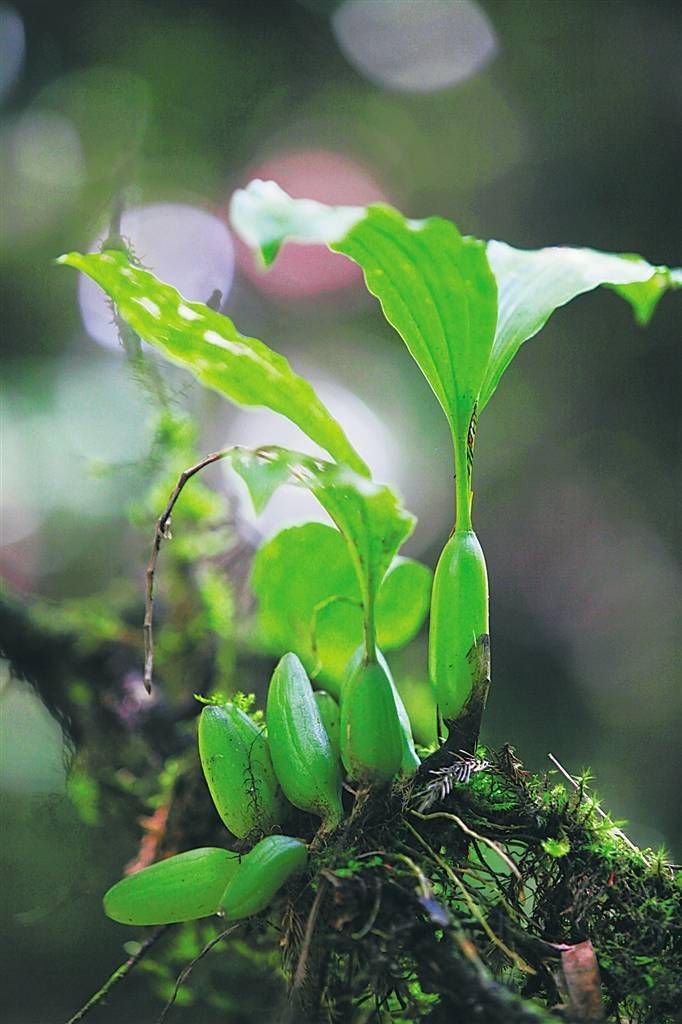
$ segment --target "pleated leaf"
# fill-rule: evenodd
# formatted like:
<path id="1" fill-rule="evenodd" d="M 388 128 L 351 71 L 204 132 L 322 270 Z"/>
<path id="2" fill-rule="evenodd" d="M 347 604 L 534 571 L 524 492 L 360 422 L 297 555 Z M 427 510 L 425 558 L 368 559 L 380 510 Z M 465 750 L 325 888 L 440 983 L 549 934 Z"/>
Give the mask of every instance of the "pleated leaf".
<path id="1" fill-rule="evenodd" d="M 496 284 L 486 259 L 485 244 L 462 236 L 453 223 L 436 217 L 420 221 L 408 220 L 388 206 L 350 207 L 328 207 L 305 200 L 293 200 L 273 182 L 256 181 L 234 195 L 231 208 L 232 225 L 245 241 L 260 252 L 263 262 L 268 265 L 285 240 L 326 243 L 330 248 L 348 256 L 363 269 L 368 290 L 379 299 L 386 318 L 399 333 L 432 388 L 459 440 L 466 436 L 490 356 L 497 313 Z"/>

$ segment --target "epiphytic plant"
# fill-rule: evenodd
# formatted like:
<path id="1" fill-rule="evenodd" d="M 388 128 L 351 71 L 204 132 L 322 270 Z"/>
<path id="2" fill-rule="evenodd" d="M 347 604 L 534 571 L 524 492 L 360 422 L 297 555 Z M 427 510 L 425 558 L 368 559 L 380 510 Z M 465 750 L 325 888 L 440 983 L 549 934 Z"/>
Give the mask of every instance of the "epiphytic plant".
<path id="1" fill-rule="evenodd" d="M 238 841 L 239 854 L 208 847 L 174 856 L 116 884 L 105 896 L 105 909 L 114 919 L 133 924 L 166 924 L 219 913 L 234 921 L 260 913 L 274 899 L 280 888 L 306 869 L 307 857 L 336 837 L 340 847 L 361 800 L 422 773 L 409 720 L 382 652 L 406 644 L 418 631 L 431 604 L 429 672 L 438 707 L 440 747 L 427 752 L 429 769 L 437 774 L 455 751 L 467 752 L 474 767 L 479 728 L 490 684 L 487 569 L 472 523 L 472 477 L 477 421 L 522 343 L 537 334 L 557 307 L 600 284 L 614 289 L 631 304 L 639 322 L 647 323 L 665 290 L 682 285 L 681 272 L 651 265 L 639 257 L 605 254 L 589 249 L 551 248 L 530 252 L 461 235 L 453 223 L 436 217 L 416 222 L 385 206 L 333 207 L 288 197 L 275 183 L 256 181 L 234 196 L 231 214 L 234 228 L 270 265 L 285 240 L 323 243 L 360 264 L 368 286 L 426 377 L 446 415 L 451 431 L 456 475 L 454 527 L 432 576 L 427 568 L 397 555 L 415 523 L 391 488 L 373 481 L 365 462 L 307 382 L 261 341 L 241 335 L 230 320 L 207 306 L 188 301 L 118 250 L 62 256 L 59 261 L 86 273 L 104 289 L 131 330 L 208 386 L 238 404 L 265 406 L 289 418 L 330 455 L 330 462 L 273 446 L 252 450 L 236 447 L 215 453 L 184 475 L 157 527 L 157 551 L 183 483 L 200 467 L 223 458 L 245 481 L 258 512 L 285 483 L 309 489 L 337 528 L 312 523 L 279 532 L 257 552 L 253 572 L 261 639 L 281 659 L 271 680 L 264 728 L 233 703 L 205 707 L 199 723 L 199 751 L 204 774 L 220 817 Z M 398 853 L 416 872 L 425 907 L 430 889 L 412 861 Z M 307 842 L 280 834 L 291 824 L 305 835 Z M 344 768 L 355 801 L 343 795 Z M 151 680 L 151 641 L 147 649 L 147 679 Z"/>
<path id="2" fill-rule="evenodd" d="M 482 550 L 472 526 L 472 477 L 477 421 L 521 345 L 540 331 L 555 310 L 577 296 L 602 284 L 616 290 L 631 304 L 638 322 L 646 325 L 665 290 L 682 285 L 682 271 L 653 266 L 636 256 L 618 256 L 587 249 L 556 247 L 524 252 L 499 241 L 485 242 L 461 235 L 453 223 L 443 219 L 409 220 L 388 206 L 336 207 L 291 198 L 275 183 L 256 180 L 232 197 L 231 217 L 234 228 L 259 254 L 265 267 L 274 261 L 284 241 L 325 244 L 356 262 L 363 270 L 368 290 L 379 299 L 385 316 L 401 336 L 440 403 L 451 429 L 455 470 L 455 525 L 438 562 L 432 592 L 428 667 L 450 748 L 474 751 L 490 682 L 487 570 Z"/>

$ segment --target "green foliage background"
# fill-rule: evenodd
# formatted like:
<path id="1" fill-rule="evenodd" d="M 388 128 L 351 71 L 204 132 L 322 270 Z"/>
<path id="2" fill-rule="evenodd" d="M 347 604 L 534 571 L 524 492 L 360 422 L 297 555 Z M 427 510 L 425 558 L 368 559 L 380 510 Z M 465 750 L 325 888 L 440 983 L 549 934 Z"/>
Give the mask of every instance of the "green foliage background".
<path id="1" fill-rule="evenodd" d="M 176 408 L 186 404 L 199 416 L 199 438 L 171 419 L 149 423 L 149 400 L 130 379 L 121 358 L 92 344 L 80 325 L 72 277 L 49 266 L 58 252 L 86 247 L 106 216 L 119 180 L 121 152 L 130 153 L 140 201 L 189 201 L 222 207 L 260 161 L 283 152 L 323 147 L 348 155 L 372 172 L 406 214 L 450 216 L 464 232 L 530 247 L 561 243 L 639 252 L 654 262 L 679 263 L 679 185 L 674 152 L 680 91 L 675 4 L 609 0 L 490 0 L 482 4 L 499 37 L 500 53 L 480 74 L 456 87 L 424 96 L 384 92 L 362 79 L 341 56 L 328 25 L 331 2 L 158 3 L 17 3 L 27 35 L 27 65 L 2 111 L 2 162 L 9 167 L 11 126 L 31 110 L 66 110 L 79 127 L 87 173 L 57 196 L 33 177 L 8 176 L 0 246 L 8 482 L 21 481 L 21 507 L 37 517 L 38 529 L 0 554 L 9 590 L 53 601 L 54 613 L 100 643 L 120 640 L 122 609 L 135 609 L 126 627 L 137 637 L 137 605 L 152 523 L 177 472 L 225 439 L 231 416 L 179 375 L 165 379 Z M 528 343 L 485 416 L 477 461 L 476 528 L 485 545 L 493 585 L 494 683 L 483 737 L 494 744 L 512 740 L 532 768 L 544 767 L 548 749 L 574 770 L 589 761 L 606 804 L 643 845 L 680 847 L 675 751 L 680 703 L 679 304 L 665 299 L 646 334 L 637 329 L 625 304 L 601 291 L 558 313 L 539 341 Z M 65 1019 L 122 957 L 130 932 L 103 918 L 100 895 L 137 851 L 137 799 L 153 799 L 154 792 L 132 793 L 128 805 L 95 792 L 88 772 L 64 774 L 69 753 L 57 724 L 19 679 L 3 675 L 3 918 L 0 944 L 9 1024 Z M 407 474 L 431 493 L 433 521 L 447 524 L 451 506 L 447 426 L 399 340 L 357 292 L 297 302 L 266 299 L 241 273 L 225 307 L 236 323 L 287 356 L 303 358 L 357 393 L 398 435 Z M 171 693 L 206 687 L 215 669 L 229 679 L 237 656 L 240 689 L 258 688 L 271 663 L 253 653 L 236 654 L 233 619 L 245 602 L 244 568 L 238 562 L 234 592 L 214 565 L 203 565 L 193 592 L 196 604 L 158 639 Z M 206 486 L 189 489 L 176 518 L 173 563 L 166 562 L 168 602 L 186 593 L 186 564 L 198 553 L 224 552 L 231 542 L 224 503 Z M 98 1014 L 101 1021 L 151 1020 L 155 1009 L 141 972 Z M 112 733 L 106 756 L 124 781 L 127 768 L 151 770 L 138 746 L 134 763 L 116 763 L 117 737 Z M 404 675 L 418 677 L 425 653 L 416 644 L 394 660 Z M 250 955 L 244 948 L 226 968 L 250 977 Z M 432 566 L 443 538 L 437 533 L 418 552 Z M 88 620 L 69 617 L 72 600 L 88 598 Z M 227 1007 L 202 1010 L 206 1024 L 225 1018 Z M 187 935 L 177 953 L 177 969 L 193 954 Z M 87 704 L 87 686 L 72 677 L 73 694 Z M 197 676 L 196 649 L 211 651 Z M 127 524 L 132 497 L 140 531 Z"/>

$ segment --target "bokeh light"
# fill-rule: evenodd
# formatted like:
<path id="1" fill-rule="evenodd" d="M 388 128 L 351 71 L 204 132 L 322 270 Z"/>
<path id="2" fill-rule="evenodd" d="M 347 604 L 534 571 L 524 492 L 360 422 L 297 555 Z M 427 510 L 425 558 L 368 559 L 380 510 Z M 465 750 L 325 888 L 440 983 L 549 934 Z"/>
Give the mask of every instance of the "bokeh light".
<path id="1" fill-rule="evenodd" d="M 0 102 L 9 95 L 19 76 L 24 62 L 26 45 L 23 21 L 17 11 L 9 5 L 0 4 Z"/>
<path id="2" fill-rule="evenodd" d="M 37 695 L 25 684 L 13 678 L 8 663 L 0 659 L 0 692 L 2 696 L 3 714 L 0 718 L 0 771 L 3 791 L 27 796 L 42 792 L 64 792 L 66 775 L 61 729 Z"/>
<path id="3" fill-rule="evenodd" d="M 215 291 L 220 291 L 223 303 L 232 287 L 234 268 L 234 248 L 231 234 L 222 220 L 207 210 L 194 206 L 177 203 L 154 203 L 125 211 L 121 221 L 121 232 L 145 267 L 163 281 L 173 285 L 188 300 L 207 303 Z M 101 344 L 112 347 L 119 347 L 118 335 L 112 320 L 112 312 L 100 288 L 82 274 L 79 279 L 79 300 L 82 318 L 89 335 Z M 98 249 L 105 235 L 103 231 L 89 248 Z"/>
<path id="4" fill-rule="evenodd" d="M 112 190 L 120 186 L 122 180 L 126 181 L 138 158 L 147 133 L 153 100 L 146 80 L 120 66 L 101 64 L 82 69 L 57 77 L 38 93 L 34 102 L 35 106 L 60 114 L 73 124 L 79 135 L 89 182 L 107 182 Z"/>
<path id="5" fill-rule="evenodd" d="M 23 115 L 4 126 L 0 139 L 0 166 L 4 187 L 3 214 L 0 223 L 0 236 L 6 242 L 31 239 L 36 233 L 47 229 L 62 212 L 69 209 L 77 198 L 84 181 L 84 166 L 80 137 L 73 123 L 62 114 L 47 110 L 29 108 Z"/>
<path id="6" fill-rule="evenodd" d="M 497 49 L 496 35 L 488 19 L 475 0 L 346 0 L 333 14 L 332 24 L 339 47 L 356 70 L 371 81 L 389 89 L 412 92 L 430 92 L 451 87 L 471 77 L 491 60 Z"/>
<path id="7" fill-rule="evenodd" d="M 243 180 L 244 185 L 253 178 L 275 181 L 294 198 L 308 198 L 327 203 L 342 205 L 364 205 L 374 202 L 388 201 L 385 190 L 370 172 L 344 153 L 320 149 L 286 153 L 269 159 L 249 169 Z M 240 266 L 260 290 L 273 297 L 290 298 L 305 297 L 346 288 L 361 283 L 361 270 L 342 255 L 333 253 L 318 245 L 285 245 L 274 266 L 265 273 L 256 265 L 253 255 L 238 242 L 238 255 Z"/>
<path id="8" fill-rule="evenodd" d="M 56 113 L 37 110 L 19 119 L 12 138 L 12 146 L 15 168 L 22 177 L 33 180 L 38 186 L 50 188 L 76 188 L 82 184 L 84 177 L 83 158 L 78 134 L 73 124 L 66 118 Z"/>

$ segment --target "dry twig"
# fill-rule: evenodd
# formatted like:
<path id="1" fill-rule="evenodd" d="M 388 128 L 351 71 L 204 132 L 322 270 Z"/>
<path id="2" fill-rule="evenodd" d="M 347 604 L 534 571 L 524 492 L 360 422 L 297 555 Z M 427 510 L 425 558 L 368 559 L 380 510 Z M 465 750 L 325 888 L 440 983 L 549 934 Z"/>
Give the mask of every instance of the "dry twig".
<path id="1" fill-rule="evenodd" d="M 156 566 L 162 541 L 171 539 L 170 525 L 173 509 L 184 487 L 191 478 L 206 467 L 226 457 L 232 449 L 227 449 L 210 454 L 182 473 L 169 497 L 166 507 L 156 523 L 152 549 L 146 570 L 145 611 L 143 627 L 144 641 L 144 683 L 147 693 L 151 692 L 154 654 L 153 639 L 153 597 Z"/>

